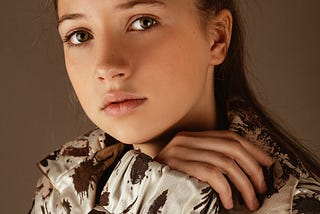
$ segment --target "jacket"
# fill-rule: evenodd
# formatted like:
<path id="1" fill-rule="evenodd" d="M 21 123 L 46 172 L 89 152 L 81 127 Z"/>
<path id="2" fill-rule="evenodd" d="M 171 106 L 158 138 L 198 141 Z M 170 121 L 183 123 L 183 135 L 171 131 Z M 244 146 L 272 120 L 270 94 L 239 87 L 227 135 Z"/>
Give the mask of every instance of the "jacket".
<path id="1" fill-rule="evenodd" d="M 74 140 L 67 143 L 44 159 L 38 165 L 43 174 L 38 182 L 32 207 L 30 213 L 52 214 L 61 213 L 69 214 L 78 213 L 191 213 L 248 213 L 247 209 L 236 199 L 235 209 L 227 211 L 222 208 L 218 195 L 209 185 L 154 161 L 149 156 L 134 150 L 130 146 L 120 143 L 98 128 Z M 228 113 L 229 123 L 229 129 L 243 136 L 271 155 L 274 160 L 274 165 L 264 171 L 268 188 L 268 192 L 260 209 L 253 213 L 320 213 L 320 184 L 304 168 L 301 162 L 296 158 L 279 146 L 275 137 L 262 124 L 257 114 L 242 102 L 230 102 Z"/>

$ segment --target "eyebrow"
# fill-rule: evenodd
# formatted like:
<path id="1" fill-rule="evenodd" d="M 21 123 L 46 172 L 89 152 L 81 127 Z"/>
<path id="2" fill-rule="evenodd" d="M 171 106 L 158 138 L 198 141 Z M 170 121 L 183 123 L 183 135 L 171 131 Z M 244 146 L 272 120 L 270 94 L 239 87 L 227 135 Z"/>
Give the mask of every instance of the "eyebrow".
<path id="1" fill-rule="evenodd" d="M 120 4 L 116 6 L 116 9 L 123 9 L 121 10 L 128 9 L 134 7 L 138 5 L 158 5 L 163 6 L 166 4 L 162 1 L 156 0 L 128 0 L 127 2 Z M 79 13 L 76 13 L 72 14 L 67 14 L 60 17 L 57 23 L 57 26 L 61 25 L 64 21 L 69 20 L 85 19 L 87 17 L 83 14 Z"/>
<path id="2" fill-rule="evenodd" d="M 117 4 L 116 9 L 128 9 L 134 7 L 138 5 L 158 5 L 163 6 L 166 4 L 162 1 L 156 0 L 130 0 L 126 2 L 118 5 Z"/>
<path id="3" fill-rule="evenodd" d="M 84 19 L 87 17 L 84 14 L 76 13 L 72 14 L 67 14 L 60 17 L 57 23 L 58 26 L 63 22 L 67 20 L 75 20 L 80 19 Z"/>

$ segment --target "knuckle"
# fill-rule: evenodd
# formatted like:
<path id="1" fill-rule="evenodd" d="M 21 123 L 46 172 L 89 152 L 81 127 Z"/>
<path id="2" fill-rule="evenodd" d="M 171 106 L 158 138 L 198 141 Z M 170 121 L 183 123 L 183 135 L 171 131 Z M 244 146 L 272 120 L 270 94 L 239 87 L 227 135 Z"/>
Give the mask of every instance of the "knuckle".
<path id="1" fill-rule="evenodd" d="M 228 142 L 230 145 L 232 150 L 234 151 L 238 151 L 243 149 L 243 148 L 240 142 L 234 139 L 229 139 L 229 142 Z"/>
<path id="2" fill-rule="evenodd" d="M 168 158 L 175 156 L 179 150 L 179 147 L 176 145 L 171 145 L 171 146 L 167 148 L 165 153 L 164 155 Z"/>
<path id="3" fill-rule="evenodd" d="M 236 167 L 237 166 L 235 162 L 232 158 L 225 156 L 222 159 L 222 163 L 224 167 L 224 172 L 225 170 L 226 174 L 230 174 Z"/>
<path id="4" fill-rule="evenodd" d="M 178 146 L 175 144 L 171 144 L 173 145 L 168 146 L 167 150 L 167 154 L 171 154 L 175 152 L 176 152 Z"/>
<path id="5" fill-rule="evenodd" d="M 222 172 L 216 167 L 212 165 L 208 164 L 204 164 L 203 167 L 203 169 L 204 173 L 203 173 L 205 181 L 207 181 L 207 182 L 212 184 L 213 183 L 222 176 L 223 176 Z"/>
<path id="6" fill-rule="evenodd" d="M 175 164 L 176 166 L 177 160 L 175 158 L 171 157 L 167 157 L 164 161 L 164 163 L 173 168 L 174 168 Z"/>
<path id="7" fill-rule="evenodd" d="M 235 132 L 234 131 L 230 131 L 229 129 L 229 133 L 232 138 L 237 139 L 241 138 L 241 136 Z"/>
<path id="8" fill-rule="evenodd" d="M 215 167 L 209 164 L 206 164 L 206 167 L 205 167 L 207 171 L 211 178 L 212 177 L 217 177 L 220 173 L 220 171 Z"/>
<path id="9" fill-rule="evenodd" d="M 225 135 L 229 137 L 230 138 L 236 139 L 238 136 L 234 131 L 229 130 L 225 130 Z"/>
<path id="10" fill-rule="evenodd" d="M 171 141 L 171 145 L 178 145 L 183 144 L 187 141 L 188 137 L 188 136 L 183 133 L 185 132 L 180 132 L 182 133 L 178 133 Z"/>
<path id="11" fill-rule="evenodd" d="M 216 167 L 210 164 L 202 164 L 202 167 L 203 175 L 205 175 L 207 181 L 211 180 L 215 180 L 216 179 L 222 175 L 222 172 Z"/>
<path id="12" fill-rule="evenodd" d="M 258 165 L 256 165 L 253 170 L 252 174 L 249 176 L 252 177 L 263 178 L 264 176 L 262 168 Z"/>
<path id="13" fill-rule="evenodd" d="M 234 164 L 234 160 L 227 156 L 222 156 L 221 158 L 223 162 L 224 166 L 225 165 L 233 166 Z"/>

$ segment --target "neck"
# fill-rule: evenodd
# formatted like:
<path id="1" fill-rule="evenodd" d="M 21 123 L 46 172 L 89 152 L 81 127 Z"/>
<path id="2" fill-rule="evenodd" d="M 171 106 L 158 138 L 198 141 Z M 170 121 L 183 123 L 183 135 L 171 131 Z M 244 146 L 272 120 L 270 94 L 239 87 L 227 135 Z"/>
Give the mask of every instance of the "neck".
<path id="1" fill-rule="evenodd" d="M 215 130 L 217 127 L 216 105 L 214 97 L 213 72 L 209 72 L 210 76 L 208 76 L 206 85 L 204 88 L 202 95 L 197 102 L 191 111 L 183 118 L 176 124 L 170 128 L 165 132 L 153 139 L 144 143 L 134 145 L 134 148 L 137 149 L 153 158 L 158 155 L 161 150 L 173 139 L 176 134 L 182 131 L 196 132 L 212 130 Z"/>
<path id="2" fill-rule="evenodd" d="M 198 132 L 211 130 L 215 130 L 216 128 L 215 117 L 213 113 L 206 117 L 207 120 L 198 120 L 191 125 L 185 126 L 180 126 L 180 123 L 170 129 L 166 132 L 157 137 L 152 139 L 152 140 L 142 143 L 133 145 L 135 149 L 139 150 L 153 158 L 158 155 L 161 150 L 174 138 L 176 134 L 183 131 L 192 132 Z"/>

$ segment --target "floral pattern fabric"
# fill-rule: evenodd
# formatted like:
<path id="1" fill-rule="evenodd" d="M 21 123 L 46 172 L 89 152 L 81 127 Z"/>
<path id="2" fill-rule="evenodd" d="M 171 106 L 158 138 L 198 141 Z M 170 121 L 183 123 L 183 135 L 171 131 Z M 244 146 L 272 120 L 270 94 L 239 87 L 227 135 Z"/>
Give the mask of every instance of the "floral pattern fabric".
<path id="1" fill-rule="evenodd" d="M 95 129 L 81 137 L 67 143 L 39 163 L 38 165 L 43 174 L 37 185 L 34 201 L 30 213 L 48 214 L 115 213 L 232 213 L 249 213 L 243 204 L 237 203 L 233 210 L 227 211 L 222 208 L 217 193 L 206 184 L 154 161 L 146 155 L 130 149 L 125 145 L 118 142 L 99 129 Z M 303 213 L 307 214 L 320 213 L 320 184 L 308 174 L 299 161 L 278 145 L 274 136 L 264 127 L 256 114 L 243 102 L 236 100 L 229 103 L 228 115 L 230 124 L 229 129 L 243 136 L 268 153 L 273 157 L 275 164 L 264 172 L 268 187 L 268 192 L 261 208 L 253 213 Z"/>

